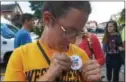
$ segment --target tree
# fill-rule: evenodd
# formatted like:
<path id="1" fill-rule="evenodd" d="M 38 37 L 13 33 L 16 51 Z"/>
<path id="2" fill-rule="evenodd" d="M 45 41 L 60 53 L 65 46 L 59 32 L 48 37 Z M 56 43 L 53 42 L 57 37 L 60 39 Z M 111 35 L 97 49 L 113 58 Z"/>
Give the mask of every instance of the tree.
<path id="1" fill-rule="evenodd" d="M 33 29 L 33 30 L 38 36 L 39 34 L 39 38 L 40 37 L 42 33 L 44 28 L 43 29 L 42 20 L 41 21 L 42 17 L 40 16 L 42 16 L 41 11 L 42 6 L 44 1 L 29 1 L 31 10 L 35 11 L 34 12 L 33 14 L 36 20 L 37 19 L 38 20 L 37 24 L 41 24 L 41 26 L 39 28 L 38 26 Z"/>
<path id="2" fill-rule="evenodd" d="M 29 1 L 31 10 L 35 11 L 33 15 L 36 17 L 34 18 L 40 19 L 41 17 L 41 9 L 44 1 Z"/>
<path id="3" fill-rule="evenodd" d="M 120 19 L 119 17 L 118 22 L 120 26 L 119 30 L 121 31 L 125 26 L 125 8 L 121 11 L 120 15 Z"/>
<path id="4" fill-rule="evenodd" d="M 125 10 L 124 8 L 120 14 L 120 17 L 118 21 L 120 24 L 124 24 L 125 22 Z"/>

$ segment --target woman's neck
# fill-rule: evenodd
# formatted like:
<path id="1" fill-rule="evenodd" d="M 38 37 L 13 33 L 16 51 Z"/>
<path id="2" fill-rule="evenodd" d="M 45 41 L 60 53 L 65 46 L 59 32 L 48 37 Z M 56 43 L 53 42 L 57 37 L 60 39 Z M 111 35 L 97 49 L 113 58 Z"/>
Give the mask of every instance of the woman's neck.
<path id="1" fill-rule="evenodd" d="M 40 39 L 40 43 L 44 44 L 44 45 L 48 46 L 49 49 L 54 50 L 52 46 L 49 44 L 49 40 L 47 32 L 43 32 L 43 33 Z"/>
<path id="2" fill-rule="evenodd" d="M 108 34 L 113 35 L 119 34 L 117 32 L 113 32 Z"/>

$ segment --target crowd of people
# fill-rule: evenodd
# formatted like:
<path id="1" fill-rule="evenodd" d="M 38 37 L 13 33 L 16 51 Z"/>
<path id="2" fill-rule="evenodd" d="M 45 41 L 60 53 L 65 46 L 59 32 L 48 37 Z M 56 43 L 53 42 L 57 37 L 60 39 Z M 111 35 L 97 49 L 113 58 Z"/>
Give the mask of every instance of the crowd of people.
<path id="1" fill-rule="evenodd" d="M 15 49 L 10 58 L 7 66 L 4 81 L 29 81 L 27 82 L 36 81 L 58 81 L 56 82 L 64 81 L 68 81 L 87 82 L 102 81 L 101 69 L 104 64 L 106 65 L 106 76 L 108 81 L 119 82 L 119 75 L 120 69 L 124 61 L 122 61 L 122 55 L 125 55 L 120 53 L 125 50 L 124 46 L 125 42 L 124 40 L 123 42 L 119 32 L 117 23 L 114 21 L 108 21 L 105 29 L 105 33 L 102 42 L 103 46 L 103 50 L 100 44 L 99 40 L 96 34 L 88 32 L 84 26 L 86 23 L 91 12 L 91 6 L 89 2 L 87 1 L 55 1 L 57 2 L 51 1 L 45 1 L 42 8 L 42 12 L 44 23 L 44 30 L 39 40 L 34 42 L 33 43 L 30 35 L 31 34 L 29 34 L 34 25 L 33 15 L 27 13 L 23 14 L 21 19 L 23 24 L 21 29 L 16 34 L 14 43 Z"/>

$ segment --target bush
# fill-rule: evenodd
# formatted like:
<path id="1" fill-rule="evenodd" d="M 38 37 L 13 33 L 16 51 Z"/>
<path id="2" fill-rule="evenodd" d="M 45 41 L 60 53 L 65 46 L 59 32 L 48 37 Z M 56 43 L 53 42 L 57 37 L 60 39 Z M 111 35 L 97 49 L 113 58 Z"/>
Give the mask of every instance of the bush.
<path id="1" fill-rule="evenodd" d="M 42 33 L 44 29 L 44 27 L 42 26 L 40 27 L 34 27 L 33 30 L 34 33 L 39 36 L 40 39 Z"/>

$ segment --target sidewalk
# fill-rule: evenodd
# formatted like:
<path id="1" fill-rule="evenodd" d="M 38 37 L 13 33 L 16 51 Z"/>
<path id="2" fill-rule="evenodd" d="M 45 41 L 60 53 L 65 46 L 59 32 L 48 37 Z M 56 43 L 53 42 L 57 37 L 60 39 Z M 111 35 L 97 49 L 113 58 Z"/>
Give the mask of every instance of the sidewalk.
<path id="1" fill-rule="evenodd" d="M 120 72 L 120 76 L 119 74 L 120 77 L 119 78 L 120 82 L 124 82 L 124 66 L 122 66 Z M 102 71 L 102 76 L 104 76 L 106 77 L 101 80 L 107 82 L 106 73 L 106 68 L 107 67 L 103 66 Z M 126 77 L 126 76 L 125 75 L 125 77 Z"/>

